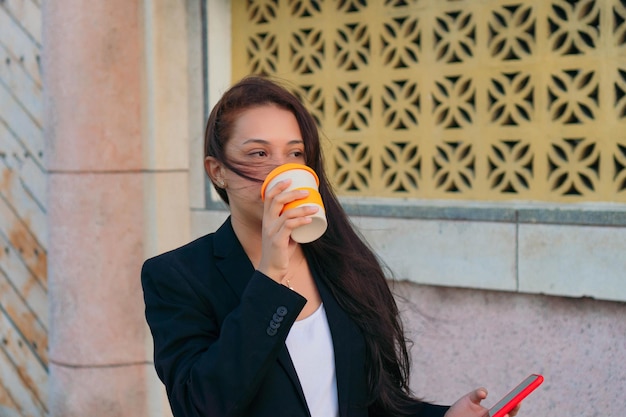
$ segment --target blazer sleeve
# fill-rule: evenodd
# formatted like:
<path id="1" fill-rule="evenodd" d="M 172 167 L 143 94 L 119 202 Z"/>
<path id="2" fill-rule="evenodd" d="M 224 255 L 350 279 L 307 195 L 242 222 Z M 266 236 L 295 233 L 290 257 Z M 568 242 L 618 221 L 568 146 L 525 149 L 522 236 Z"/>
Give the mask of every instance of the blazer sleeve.
<path id="1" fill-rule="evenodd" d="M 275 364 L 278 353 L 283 346 L 289 330 L 307 301 L 303 297 L 255 270 L 241 297 L 240 303 L 223 317 L 218 317 L 216 311 L 218 300 L 206 293 L 208 289 L 182 265 L 157 257 L 144 263 L 141 275 L 146 311 L 146 318 L 153 336 L 155 368 L 159 377 L 165 385 L 174 417 L 216 417 L 241 415 L 256 393 L 269 368 Z"/>
<path id="2" fill-rule="evenodd" d="M 417 417 L 443 417 L 450 407 L 448 406 L 436 405 L 427 403 L 423 403 L 423 405 L 419 413 L 414 416 Z"/>

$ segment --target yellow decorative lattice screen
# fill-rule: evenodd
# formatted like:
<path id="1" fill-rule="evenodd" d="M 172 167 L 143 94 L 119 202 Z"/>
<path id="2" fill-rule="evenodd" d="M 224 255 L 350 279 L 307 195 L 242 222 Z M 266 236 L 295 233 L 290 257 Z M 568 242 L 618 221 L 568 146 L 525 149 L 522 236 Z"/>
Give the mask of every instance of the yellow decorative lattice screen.
<path id="1" fill-rule="evenodd" d="M 233 79 L 252 73 L 274 75 L 290 81 L 296 93 L 306 101 L 329 141 L 325 149 L 329 172 L 340 194 L 358 196 L 506 201 L 513 200 L 560 202 L 601 201 L 626 201 L 626 0 L 523 0 L 519 1 L 369 0 L 233 0 Z"/>

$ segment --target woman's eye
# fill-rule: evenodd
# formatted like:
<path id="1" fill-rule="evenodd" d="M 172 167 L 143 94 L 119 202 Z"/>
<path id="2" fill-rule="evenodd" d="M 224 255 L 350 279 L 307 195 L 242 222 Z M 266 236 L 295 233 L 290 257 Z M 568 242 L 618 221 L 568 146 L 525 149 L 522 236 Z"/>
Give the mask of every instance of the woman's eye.
<path id="1" fill-rule="evenodd" d="M 250 153 L 250 155 L 255 156 L 263 157 L 267 156 L 267 153 L 265 151 L 259 150 L 261 151 L 255 151 Z"/>

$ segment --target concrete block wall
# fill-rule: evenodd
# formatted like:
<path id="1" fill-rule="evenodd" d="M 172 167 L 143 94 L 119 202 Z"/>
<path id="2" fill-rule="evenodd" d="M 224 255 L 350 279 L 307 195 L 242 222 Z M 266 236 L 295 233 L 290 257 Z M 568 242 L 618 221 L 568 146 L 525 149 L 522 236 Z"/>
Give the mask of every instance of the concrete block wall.
<path id="1" fill-rule="evenodd" d="M 533 252 L 545 253 L 546 262 L 526 255 L 529 244 L 516 240 L 515 225 L 497 222 L 367 217 L 352 217 L 355 224 L 395 275 L 390 283 L 402 313 L 408 338 L 412 341 L 412 390 L 423 399 L 442 404 L 449 404 L 475 387 L 484 386 L 491 392 L 484 405 L 491 406 L 530 373 L 543 373 L 546 382 L 524 403 L 520 416 L 548 416 L 557 413 L 588 417 L 622 415 L 626 401 L 626 302 L 609 300 L 619 295 L 624 287 L 621 265 L 624 248 L 623 229 L 612 227 L 529 225 L 536 233 L 546 227 L 554 232 L 534 237 L 532 241 L 553 242 L 554 253 L 533 242 Z M 194 236 L 215 230 L 227 216 L 226 211 L 195 211 L 192 217 Z M 538 277 L 527 277 L 537 285 L 529 291 L 521 285 L 523 272 L 516 272 L 529 266 L 534 270 L 549 271 Z M 601 285 L 588 286 L 581 278 L 594 276 L 601 284 L 609 282 L 614 290 L 603 291 Z M 598 295 L 609 294 L 608 300 L 580 296 L 590 288 Z M 606 252 L 599 258 L 588 246 Z M 570 236 L 562 241 L 553 238 L 556 234 Z M 563 269 L 550 267 L 560 263 L 570 265 Z"/>

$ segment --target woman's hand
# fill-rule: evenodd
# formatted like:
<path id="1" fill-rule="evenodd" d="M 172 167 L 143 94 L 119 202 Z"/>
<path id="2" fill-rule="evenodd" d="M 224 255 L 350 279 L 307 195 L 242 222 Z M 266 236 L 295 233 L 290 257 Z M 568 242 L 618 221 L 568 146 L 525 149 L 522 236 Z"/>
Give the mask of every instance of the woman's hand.
<path id="1" fill-rule="evenodd" d="M 309 192 L 305 190 L 296 190 L 286 191 L 292 181 L 288 179 L 278 183 L 268 191 L 265 196 L 263 220 L 262 225 L 262 253 L 258 270 L 276 281 L 280 283 L 287 273 L 291 256 L 298 244 L 290 238 L 293 229 L 311 222 L 310 216 L 320 209 L 311 206 L 299 207 L 283 211 L 284 205 L 293 201 L 307 197 Z"/>
<path id="2" fill-rule="evenodd" d="M 488 416 L 489 410 L 480 405 L 481 401 L 487 398 L 487 390 L 484 388 L 479 388 L 464 396 L 454 403 L 448 411 L 446 412 L 445 417 L 484 417 Z M 512 411 L 505 416 L 512 417 L 516 416 L 520 408 L 521 404 L 518 404 Z"/>

